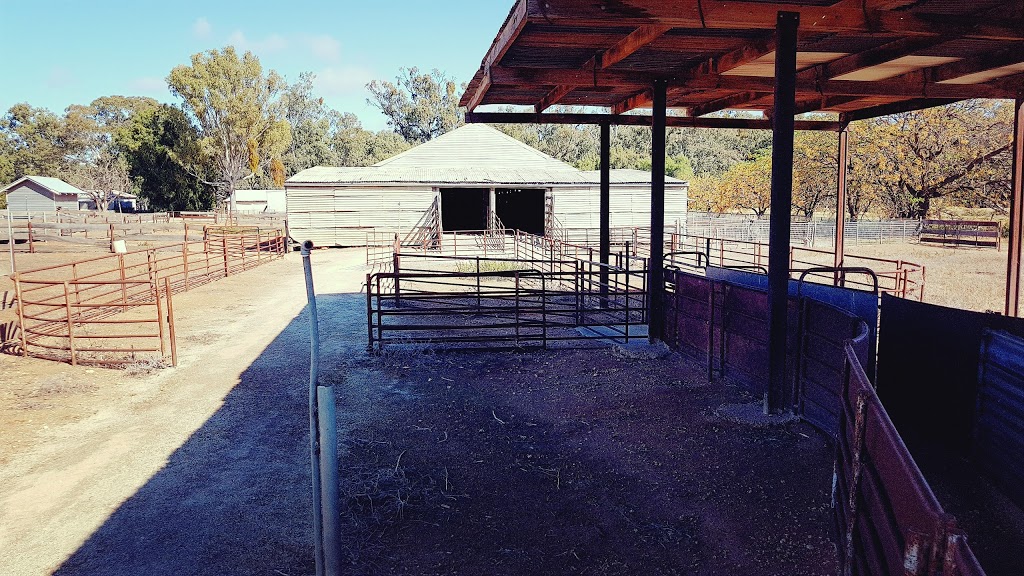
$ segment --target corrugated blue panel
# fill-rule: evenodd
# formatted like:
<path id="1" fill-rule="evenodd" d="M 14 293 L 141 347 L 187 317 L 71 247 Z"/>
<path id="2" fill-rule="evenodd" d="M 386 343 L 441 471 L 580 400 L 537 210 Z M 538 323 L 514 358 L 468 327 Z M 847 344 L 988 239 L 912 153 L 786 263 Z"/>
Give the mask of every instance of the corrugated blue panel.
<path id="1" fill-rule="evenodd" d="M 1024 339 L 1002 331 L 987 330 L 983 334 L 973 449 L 976 461 L 1000 484 L 1010 498 L 1024 507 L 1024 418 Z"/>

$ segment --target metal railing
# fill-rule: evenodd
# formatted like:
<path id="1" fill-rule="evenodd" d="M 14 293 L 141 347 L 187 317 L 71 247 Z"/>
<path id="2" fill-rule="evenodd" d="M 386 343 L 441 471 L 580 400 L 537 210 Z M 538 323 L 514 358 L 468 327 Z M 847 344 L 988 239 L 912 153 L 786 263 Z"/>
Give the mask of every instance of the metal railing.
<path id="1" fill-rule="evenodd" d="M 721 267 L 750 266 L 767 268 L 769 247 L 763 243 L 694 236 L 672 236 L 669 244 L 672 251 L 703 251 L 710 265 Z M 926 274 L 925 267 L 912 262 L 874 257 L 845 254 L 844 265 L 850 267 L 864 267 L 872 269 L 879 281 L 879 291 L 904 298 L 923 300 Z M 834 256 L 831 251 L 793 246 L 789 253 L 789 269 L 795 273 L 807 268 L 832 267 Z M 869 282 L 858 278 L 847 278 L 830 274 L 815 274 L 816 281 L 848 286 L 858 289 L 870 289 Z"/>
<path id="2" fill-rule="evenodd" d="M 647 323 L 646 269 L 622 268 L 574 260 L 529 259 L 406 255 L 396 258 L 394 271 L 367 274 L 367 321 L 368 347 L 380 349 L 389 344 L 481 345 L 485 347 L 547 346 L 552 341 L 603 339 L 627 339 L 638 336 L 636 327 Z"/>
<path id="3" fill-rule="evenodd" d="M 14 273 L 15 295 L 18 305 L 18 341 L 22 355 L 79 363 L 122 364 L 138 360 L 140 354 L 159 352 L 161 359 L 170 352 L 172 364 L 176 363 L 172 295 L 218 279 L 242 272 L 284 255 L 285 243 L 281 231 L 252 228 L 208 228 L 206 241 L 175 244 L 120 254 L 113 254 Z M 110 345 L 113 340 L 124 345 Z"/>

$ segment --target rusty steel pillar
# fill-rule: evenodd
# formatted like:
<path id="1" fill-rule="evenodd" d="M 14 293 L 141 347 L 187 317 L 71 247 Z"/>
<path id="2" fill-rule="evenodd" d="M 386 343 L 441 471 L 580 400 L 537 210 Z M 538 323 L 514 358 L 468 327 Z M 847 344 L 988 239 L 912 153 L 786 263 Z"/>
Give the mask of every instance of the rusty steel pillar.
<path id="1" fill-rule="evenodd" d="M 1019 316 L 1022 245 L 1024 238 L 1024 189 L 1024 95 L 1019 95 L 1015 102 L 1012 156 L 1010 213 L 1008 251 L 1008 262 L 1004 313 L 1008 316 L 1015 317 Z"/>
<path id="2" fill-rule="evenodd" d="M 800 13 L 779 11 L 777 19 L 772 153 L 768 299 L 769 311 L 769 379 L 765 397 L 765 414 L 780 413 L 789 407 L 786 399 L 789 395 L 786 368 L 787 353 L 789 260 L 792 200 L 797 34 Z"/>
<path id="3" fill-rule="evenodd" d="M 841 115 L 840 119 L 841 128 L 838 134 L 838 159 L 836 215 L 835 220 L 836 227 L 834 241 L 834 267 L 839 268 L 843 266 L 844 254 L 844 230 L 846 215 L 846 195 L 848 164 L 848 121 Z M 837 284 L 839 279 L 837 274 L 836 278 Z"/>
<path id="4" fill-rule="evenodd" d="M 609 291 L 609 273 L 608 266 L 610 262 L 610 135 L 611 127 L 609 123 L 601 123 L 600 128 L 600 203 L 599 208 L 600 216 L 599 260 L 601 264 L 600 271 L 600 284 L 599 291 L 601 308 L 607 307 Z"/>
<path id="5" fill-rule="evenodd" d="M 667 80 L 655 80 L 653 88 L 652 150 L 651 187 L 651 240 L 647 291 L 649 299 L 649 342 L 663 341 L 664 331 L 664 306 L 663 302 L 664 280 L 663 260 L 664 246 L 665 176 Z"/>

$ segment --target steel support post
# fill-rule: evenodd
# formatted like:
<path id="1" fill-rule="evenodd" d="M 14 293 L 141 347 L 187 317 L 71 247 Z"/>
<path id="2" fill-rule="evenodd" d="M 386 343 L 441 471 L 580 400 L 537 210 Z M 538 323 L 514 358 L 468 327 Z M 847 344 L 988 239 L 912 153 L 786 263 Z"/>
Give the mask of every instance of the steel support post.
<path id="1" fill-rule="evenodd" d="M 608 266 L 610 262 L 610 135 L 611 127 L 609 123 L 600 124 L 600 223 L 599 256 L 601 265 L 600 276 L 600 305 L 602 309 L 608 307 L 609 281 L 609 273 Z"/>
<path id="2" fill-rule="evenodd" d="M 841 116 L 841 129 L 838 134 L 838 153 L 837 190 L 834 247 L 834 268 L 842 268 L 844 259 L 844 236 L 848 163 L 848 123 Z M 839 271 L 835 277 L 835 284 L 839 284 Z"/>
<path id="3" fill-rule="evenodd" d="M 1019 316 L 1022 245 L 1024 238 L 1024 96 L 1019 96 L 1015 102 L 1011 187 L 1007 278 L 1005 296 L 1005 315 L 1013 317 Z"/>
<path id="4" fill-rule="evenodd" d="M 649 341 L 653 342 L 662 340 L 664 335 L 664 313 L 663 296 L 664 286 L 663 253 L 664 225 L 666 121 L 666 98 L 667 82 L 663 80 L 655 80 L 653 89 L 652 152 L 651 187 L 651 240 L 648 283 L 649 321 Z"/>
<path id="5" fill-rule="evenodd" d="M 787 407 L 787 376 L 786 372 L 788 320 L 787 316 L 793 168 L 795 94 L 798 12 L 779 12 L 777 17 L 772 158 L 770 227 L 769 236 L 769 281 L 768 292 L 769 314 L 769 380 L 765 398 L 765 413 L 780 413 Z"/>

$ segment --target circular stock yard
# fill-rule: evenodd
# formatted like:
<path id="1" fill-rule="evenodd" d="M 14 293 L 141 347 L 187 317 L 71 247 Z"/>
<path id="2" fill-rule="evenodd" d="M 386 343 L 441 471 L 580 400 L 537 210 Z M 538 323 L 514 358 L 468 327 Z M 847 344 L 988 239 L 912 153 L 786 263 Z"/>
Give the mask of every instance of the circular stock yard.
<path id="1" fill-rule="evenodd" d="M 674 354 L 655 360 L 615 354 L 606 347 L 521 351 L 437 352 L 399 345 L 368 354 L 363 251 L 332 250 L 313 252 L 323 347 L 321 378 L 334 384 L 338 395 L 344 572 L 354 574 L 833 574 L 836 570 L 830 503 L 833 452 L 822 435 L 805 423 L 758 430 L 718 417 L 719 406 L 754 401 L 727 380 L 707 382 L 704 367 Z M 0 431 L 8 441 L 0 451 L 0 538 L 2 574 L 119 574 L 313 574 L 307 423 L 308 329 L 301 264 L 296 253 L 174 296 L 179 366 L 168 368 L 140 363 L 116 370 L 0 355 Z M 914 247 L 913 259 L 928 266 L 929 301 L 948 301 L 938 287 L 945 254 L 992 266 L 1003 256 L 991 251 Z M 56 263 L 57 254 L 33 254 L 34 264 Z M 10 314 L 10 286 L 4 283 L 5 311 Z"/>

